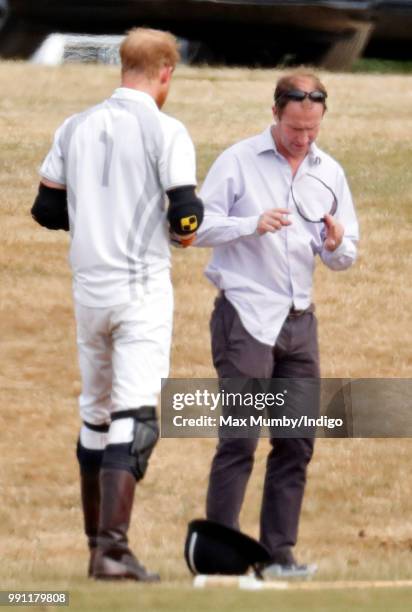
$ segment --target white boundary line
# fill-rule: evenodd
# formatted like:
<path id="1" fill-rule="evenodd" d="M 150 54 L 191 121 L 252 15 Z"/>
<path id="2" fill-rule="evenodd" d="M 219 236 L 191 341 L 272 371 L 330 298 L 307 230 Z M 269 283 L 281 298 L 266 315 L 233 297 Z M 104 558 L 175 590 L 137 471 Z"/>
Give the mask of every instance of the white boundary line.
<path id="1" fill-rule="evenodd" d="M 270 590 L 296 590 L 311 591 L 355 589 L 382 588 L 412 588 L 412 580 L 351 581 L 290 581 L 274 580 L 270 581 L 266 580 L 259 580 L 252 576 L 232 576 L 210 575 L 199 575 L 194 578 L 193 583 L 193 588 L 218 587 L 236 587 L 243 590 L 251 590 L 255 591 Z"/>

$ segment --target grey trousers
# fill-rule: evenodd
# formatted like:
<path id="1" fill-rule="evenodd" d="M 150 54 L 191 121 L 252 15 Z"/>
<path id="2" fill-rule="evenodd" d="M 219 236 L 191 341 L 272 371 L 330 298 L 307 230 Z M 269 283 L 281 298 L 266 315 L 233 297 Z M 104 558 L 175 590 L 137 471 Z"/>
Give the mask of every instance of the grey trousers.
<path id="1" fill-rule="evenodd" d="M 235 309 L 221 293 L 216 300 L 211 320 L 211 333 L 213 361 L 219 378 L 319 378 L 319 357 L 317 335 L 317 322 L 313 311 L 297 316 L 289 316 L 284 323 L 274 348 L 259 342 L 245 330 Z M 273 560 L 282 563 L 293 563 L 292 547 L 296 544 L 299 519 L 306 479 L 306 470 L 313 454 L 314 438 L 270 438 L 271 448 L 267 460 L 260 517 L 260 540 L 269 550 Z M 207 518 L 234 528 L 239 528 L 239 516 L 249 478 L 252 471 L 258 438 L 226 438 L 220 437 L 211 466 L 206 506 Z"/>

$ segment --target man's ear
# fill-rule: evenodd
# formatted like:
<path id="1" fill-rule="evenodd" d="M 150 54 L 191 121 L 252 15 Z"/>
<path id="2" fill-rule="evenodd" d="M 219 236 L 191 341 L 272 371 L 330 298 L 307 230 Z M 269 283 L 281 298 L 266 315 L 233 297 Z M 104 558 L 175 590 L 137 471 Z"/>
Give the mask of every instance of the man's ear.
<path id="1" fill-rule="evenodd" d="M 274 119 L 275 119 L 277 122 L 279 118 L 278 113 L 276 106 L 277 105 L 273 105 L 272 107 L 272 111 Z"/>
<path id="2" fill-rule="evenodd" d="M 171 79 L 173 72 L 174 68 L 171 66 L 163 66 L 160 70 L 159 76 L 160 80 L 160 82 L 162 85 L 167 83 Z"/>

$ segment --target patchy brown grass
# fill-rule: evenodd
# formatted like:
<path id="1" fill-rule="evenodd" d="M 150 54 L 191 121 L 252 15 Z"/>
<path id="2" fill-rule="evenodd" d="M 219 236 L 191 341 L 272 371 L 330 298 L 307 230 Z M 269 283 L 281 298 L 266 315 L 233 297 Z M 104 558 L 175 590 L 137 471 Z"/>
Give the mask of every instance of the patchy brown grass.
<path id="1" fill-rule="evenodd" d="M 108 67 L 68 66 L 53 69 L 4 62 L 0 67 L 0 138 L 1 142 L 0 341 L 1 504 L 0 513 L 1 556 L 0 573 L 2 588 L 82 584 L 86 563 L 86 549 L 82 531 L 74 447 L 78 429 L 76 396 L 80 392 L 71 301 L 70 275 L 66 262 L 67 236 L 36 228 L 28 213 L 38 183 L 36 169 L 48 149 L 54 129 L 66 116 L 106 97 L 117 84 L 117 71 Z M 412 372 L 411 335 L 412 268 L 410 242 L 412 183 L 410 164 L 412 77 L 324 74 L 330 93 L 330 106 L 319 143 L 344 164 L 353 190 L 361 221 L 362 239 L 359 263 L 349 272 L 336 274 L 319 266 L 316 275 L 316 297 L 324 377 L 410 377 Z M 412 549 L 410 469 L 412 465 L 410 440 L 320 440 L 311 469 L 300 534 L 299 557 L 320 562 L 321 578 L 409 578 Z M 147 478 L 138 491 L 130 540 L 144 561 L 161 571 L 165 579 L 184 583 L 189 578 L 181 555 L 187 520 L 202 515 L 208 471 L 214 440 L 162 440 L 155 452 Z M 231 143 L 263 129 L 271 120 L 270 105 L 276 72 L 178 68 L 166 110 L 186 123 L 198 149 L 200 181 L 216 155 Z M 172 371 L 173 377 L 214 377 L 209 347 L 208 321 L 215 293 L 201 274 L 209 255 L 207 250 L 174 253 L 176 307 Z M 262 441 L 243 513 L 243 528 L 257 536 L 257 522 L 267 441 Z"/>

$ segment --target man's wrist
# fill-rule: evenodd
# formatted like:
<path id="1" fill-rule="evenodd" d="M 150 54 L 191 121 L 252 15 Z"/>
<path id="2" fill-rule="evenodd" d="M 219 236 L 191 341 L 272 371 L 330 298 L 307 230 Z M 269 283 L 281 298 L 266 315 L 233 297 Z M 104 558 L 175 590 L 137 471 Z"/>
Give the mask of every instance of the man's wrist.
<path id="1" fill-rule="evenodd" d="M 342 239 L 339 245 L 335 248 L 331 250 L 326 247 L 325 244 L 327 242 L 327 238 L 324 242 L 323 245 L 323 251 L 324 253 L 328 253 L 331 255 L 338 255 L 342 254 L 345 250 L 345 238 L 342 238 Z"/>

